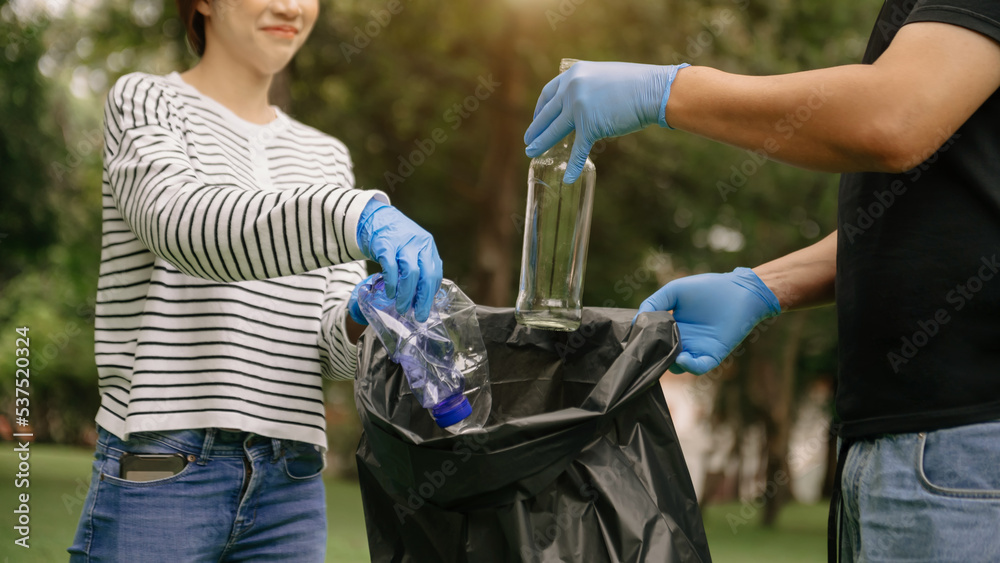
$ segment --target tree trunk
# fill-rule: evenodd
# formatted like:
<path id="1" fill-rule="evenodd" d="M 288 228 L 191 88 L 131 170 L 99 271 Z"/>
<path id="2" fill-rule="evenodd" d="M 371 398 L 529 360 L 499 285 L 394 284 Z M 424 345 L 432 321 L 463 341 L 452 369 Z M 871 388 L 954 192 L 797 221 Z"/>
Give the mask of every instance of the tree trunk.
<path id="1" fill-rule="evenodd" d="M 765 502 L 762 524 L 766 527 L 774 526 L 781 509 L 791 497 L 791 477 L 788 458 L 791 429 L 794 417 L 793 408 L 794 387 L 797 362 L 804 327 L 807 316 L 807 312 L 798 312 L 786 320 L 786 334 L 781 351 L 780 364 L 773 374 L 772 399 L 765 410 L 766 456 L 766 485 L 764 498 Z"/>
<path id="2" fill-rule="evenodd" d="M 515 15 L 510 17 L 507 26 L 509 33 L 499 34 L 492 51 L 490 71 L 500 84 L 490 98 L 482 102 L 482 108 L 487 112 L 491 135 L 477 184 L 477 192 L 480 196 L 478 216 L 482 218 L 477 229 L 477 259 L 473 274 L 477 302 L 491 306 L 511 306 L 513 302 L 512 293 L 512 271 L 515 197 L 521 184 L 525 181 L 527 170 L 522 166 L 523 156 L 523 102 L 524 78 L 521 61 L 514 60 L 508 39 L 515 36 L 518 27 Z"/>

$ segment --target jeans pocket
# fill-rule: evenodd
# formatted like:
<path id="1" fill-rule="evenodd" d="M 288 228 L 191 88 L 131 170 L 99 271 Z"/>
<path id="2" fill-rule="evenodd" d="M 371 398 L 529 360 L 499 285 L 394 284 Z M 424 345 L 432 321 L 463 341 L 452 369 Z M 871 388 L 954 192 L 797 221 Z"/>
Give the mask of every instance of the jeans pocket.
<path id="1" fill-rule="evenodd" d="M 324 455 L 316 445 L 295 441 L 286 441 L 285 446 L 285 453 L 282 458 L 286 475 L 292 480 L 301 480 L 314 478 L 322 474 L 326 464 Z"/>
<path id="2" fill-rule="evenodd" d="M 120 487 L 143 488 L 154 487 L 174 482 L 184 478 L 195 470 L 197 464 L 193 462 L 194 456 L 185 452 L 161 439 L 162 435 L 158 433 L 135 432 L 131 434 L 128 440 L 123 441 L 112 435 L 108 434 L 105 442 L 105 447 L 99 449 L 97 454 L 103 458 L 100 480 Z M 126 453 L 141 455 L 146 454 L 181 454 L 185 456 L 186 462 L 185 466 L 176 474 L 157 479 L 145 481 L 137 481 L 124 478 L 120 476 L 121 457 Z"/>
<path id="3" fill-rule="evenodd" d="M 957 427 L 919 434 L 917 446 L 917 470 L 922 486 L 930 492 L 940 495 L 961 498 L 1000 499 L 1000 422 L 988 422 Z"/>

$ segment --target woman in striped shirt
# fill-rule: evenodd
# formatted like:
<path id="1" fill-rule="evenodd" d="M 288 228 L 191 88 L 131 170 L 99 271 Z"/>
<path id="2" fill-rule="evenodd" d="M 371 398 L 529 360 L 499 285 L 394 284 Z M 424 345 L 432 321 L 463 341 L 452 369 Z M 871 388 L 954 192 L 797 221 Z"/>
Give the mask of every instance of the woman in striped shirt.
<path id="1" fill-rule="evenodd" d="M 176 0 L 191 43 L 202 59 L 189 71 L 161 76 L 138 72 L 122 76 L 111 89 L 105 107 L 103 244 L 95 321 L 95 350 L 101 398 L 93 477 L 72 547 L 70 560 L 177 561 L 274 560 L 323 561 L 326 541 L 325 499 L 322 479 L 326 442 L 321 378 L 352 379 L 356 370 L 355 341 L 363 328 L 347 311 L 350 292 L 365 276 L 364 258 L 380 262 L 401 312 L 413 305 L 418 320 L 425 320 L 441 278 L 441 264 L 432 236 L 391 206 L 383 192 L 355 190 L 348 150 L 340 141 L 292 118 L 266 101 L 269 84 L 306 40 L 318 15 L 318 0 Z"/>

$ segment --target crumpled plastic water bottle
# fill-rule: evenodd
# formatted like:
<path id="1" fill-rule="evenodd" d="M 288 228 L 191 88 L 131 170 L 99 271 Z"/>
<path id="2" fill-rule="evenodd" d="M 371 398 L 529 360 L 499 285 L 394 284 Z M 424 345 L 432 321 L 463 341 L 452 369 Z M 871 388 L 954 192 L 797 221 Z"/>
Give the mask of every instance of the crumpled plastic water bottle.
<path id="1" fill-rule="evenodd" d="M 475 304 L 450 280 L 444 279 L 437 293 L 428 319 L 424 323 L 416 322 L 412 307 L 402 316 L 396 311 L 395 299 L 387 298 L 383 276 L 378 273 L 363 282 L 358 291 L 358 306 L 387 352 L 391 360 L 401 365 L 412 392 L 423 407 L 429 409 L 436 423 L 441 427 L 455 434 L 483 427 L 490 413 L 491 397 L 486 351 L 475 312 Z"/>

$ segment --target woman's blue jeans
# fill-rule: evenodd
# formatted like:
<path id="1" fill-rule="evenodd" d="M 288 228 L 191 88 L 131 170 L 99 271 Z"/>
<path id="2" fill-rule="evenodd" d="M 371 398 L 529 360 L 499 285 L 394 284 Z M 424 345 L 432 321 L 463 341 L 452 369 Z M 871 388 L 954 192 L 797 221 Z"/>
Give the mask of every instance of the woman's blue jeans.
<path id="1" fill-rule="evenodd" d="M 99 426 L 92 477 L 73 544 L 69 549 L 72 562 L 97 561 L 284 561 L 323 562 L 327 531 L 324 487 L 321 475 L 325 464 L 323 455 L 313 444 L 268 438 L 248 432 L 232 432 L 214 428 L 134 433 L 124 442 Z M 119 458 L 124 453 L 182 453 L 189 462 L 179 474 L 151 481 L 132 481 L 119 478 Z"/>
<path id="2" fill-rule="evenodd" d="M 843 562 L 903 562 L 964 563 L 1000 561 L 1000 422 L 989 422 L 920 433 L 890 435 L 854 443 L 847 453 L 842 480 L 844 511 L 841 557 Z"/>

